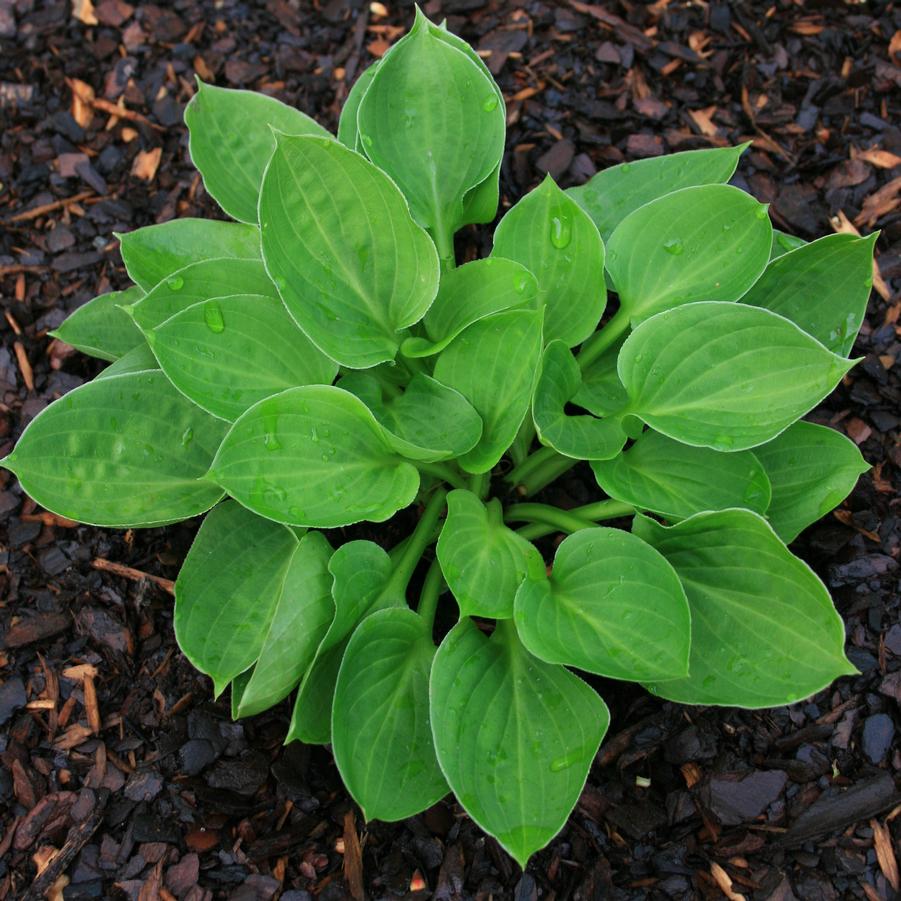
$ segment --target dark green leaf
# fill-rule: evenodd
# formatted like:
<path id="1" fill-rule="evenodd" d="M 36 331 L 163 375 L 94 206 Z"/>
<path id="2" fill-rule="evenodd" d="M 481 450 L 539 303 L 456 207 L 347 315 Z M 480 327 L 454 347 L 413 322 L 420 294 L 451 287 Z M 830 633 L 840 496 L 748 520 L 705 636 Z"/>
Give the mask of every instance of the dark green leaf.
<path id="1" fill-rule="evenodd" d="M 143 338 L 128 314 L 120 308 L 136 302 L 144 296 L 144 292 L 136 285 L 122 291 L 111 292 L 97 297 L 77 309 L 57 328 L 48 334 L 86 354 L 109 361 L 115 361 L 130 351 L 144 344 Z"/>

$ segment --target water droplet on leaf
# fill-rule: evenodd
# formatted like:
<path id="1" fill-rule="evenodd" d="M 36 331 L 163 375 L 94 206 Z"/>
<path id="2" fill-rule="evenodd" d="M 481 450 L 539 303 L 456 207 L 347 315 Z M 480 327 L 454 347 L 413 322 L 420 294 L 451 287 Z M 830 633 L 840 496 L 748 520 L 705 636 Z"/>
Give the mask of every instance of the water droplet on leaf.
<path id="1" fill-rule="evenodd" d="M 210 302 L 205 305 L 204 312 L 204 319 L 207 326 L 213 333 L 222 333 L 225 328 L 225 324 L 221 308 L 217 302 Z"/>
<path id="2" fill-rule="evenodd" d="M 677 238 L 673 238 L 663 243 L 663 249 L 668 253 L 672 255 L 678 255 L 682 253 L 684 249 L 683 242 Z"/>
<path id="3" fill-rule="evenodd" d="M 498 104 L 498 98 L 496 94 L 490 94 L 483 102 L 482 107 L 485 112 L 490 112 L 497 108 Z"/>
<path id="4" fill-rule="evenodd" d="M 555 248 L 562 249 L 569 245 L 572 237 L 572 231 L 571 224 L 568 217 L 561 216 L 552 218 L 550 234 L 550 240 Z"/>
<path id="5" fill-rule="evenodd" d="M 167 280 L 167 285 L 171 291 L 177 291 L 181 290 L 184 285 L 184 279 L 180 276 L 173 276 Z"/>

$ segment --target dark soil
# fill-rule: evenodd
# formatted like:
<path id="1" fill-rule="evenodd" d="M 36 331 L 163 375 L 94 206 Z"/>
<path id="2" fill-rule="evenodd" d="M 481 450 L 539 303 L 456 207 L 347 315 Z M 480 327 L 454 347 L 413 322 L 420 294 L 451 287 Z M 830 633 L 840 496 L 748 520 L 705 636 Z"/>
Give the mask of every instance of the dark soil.
<path id="1" fill-rule="evenodd" d="M 170 586 L 197 525 L 113 533 L 69 523 L 36 509 L 6 472 L 0 478 L 0 898 L 106 898 L 267 899 L 394 897 L 556 899 L 631 898 L 890 899 L 898 890 L 901 669 L 899 479 L 901 223 L 900 8 L 893 3 L 795 2 L 578 2 L 429 0 L 424 8 L 481 49 L 508 98 L 509 143 L 501 187 L 509 204 L 549 172 L 568 185 L 620 160 L 754 139 L 735 181 L 771 203 L 775 223 L 808 239 L 838 228 L 882 229 L 877 248 L 881 276 L 856 350 L 864 360 L 811 418 L 845 429 L 874 465 L 842 508 L 804 533 L 795 548 L 827 582 L 847 623 L 850 656 L 861 671 L 803 704 L 761 712 L 678 707 L 621 684 L 604 686 L 614 722 L 570 823 L 523 873 L 449 801 L 401 825 L 363 824 L 344 792 L 327 748 L 283 747 L 288 706 L 237 724 L 174 646 Z M 179 216 L 217 214 L 189 163 L 182 115 L 196 72 L 223 85 L 268 90 L 335 127 L 341 102 L 356 75 L 411 22 L 411 7 L 336 0 L 185 1 L 156 5 L 110 0 L 0 0 L 0 335 L 0 456 L 39 409 L 101 368 L 45 335 L 80 303 L 127 280 L 112 233 Z M 578 474 L 563 484 L 575 503 L 597 494 Z M 488 231 L 473 232 L 463 240 L 486 248 Z"/>

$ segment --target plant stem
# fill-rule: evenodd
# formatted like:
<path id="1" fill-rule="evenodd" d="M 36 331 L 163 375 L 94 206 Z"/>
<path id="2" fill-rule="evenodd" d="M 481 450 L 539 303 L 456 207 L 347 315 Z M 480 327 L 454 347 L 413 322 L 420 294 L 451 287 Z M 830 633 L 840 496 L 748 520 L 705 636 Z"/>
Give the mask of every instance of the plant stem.
<path id="1" fill-rule="evenodd" d="M 439 600 L 443 585 L 443 575 L 437 559 L 432 561 L 426 575 L 420 596 L 417 612 L 425 620 L 429 633 L 431 633 Z"/>
<path id="2" fill-rule="evenodd" d="M 577 357 L 577 361 L 583 371 L 592 363 L 606 350 L 613 345 L 620 336 L 630 327 L 630 316 L 625 306 L 621 305 L 617 311 L 604 326 L 584 343 Z"/>
<path id="3" fill-rule="evenodd" d="M 514 468 L 507 476 L 507 480 L 522 490 L 526 496 L 534 494 L 576 465 L 579 460 L 561 455 L 549 447 L 543 447 L 528 457 L 521 465 Z"/>
<path id="4" fill-rule="evenodd" d="M 549 447 L 542 447 L 527 457 L 507 474 L 506 479 L 514 485 L 518 484 L 534 470 L 546 461 L 558 456 L 555 450 Z"/>
<path id="5" fill-rule="evenodd" d="M 593 522 L 575 514 L 575 511 L 565 511 L 549 505 L 534 503 L 526 503 L 509 506 L 505 512 L 505 522 L 527 522 L 547 524 L 558 530 L 570 533 L 595 526 Z"/>
<path id="6" fill-rule="evenodd" d="M 618 518 L 635 513 L 635 508 L 629 504 L 611 499 L 607 499 L 590 504 L 575 508 L 569 512 L 582 518 L 594 521 L 599 521 Z"/>
<path id="7" fill-rule="evenodd" d="M 443 223 L 438 222 L 433 234 L 433 238 L 438 252 L 441 269 L 444 272 L 454 269 L 456 265 L 453 233 L 448 235 L 446 231 L 443 227 Z"/>
<path id="8" fill-rule="evenodd" d="M 490 486 L 490 471 L 484 473 L 471 475 L 469 485 L 469 490 L 481 500 L 484 500 L 488 493 Z"/>
<path id="9" fill-rule="evenodd" d="M 390 581 L 392 587 L 402 594 L 405 592 L 414 571 L 426 548 L 432 541 L 440 515 L 445 506 L 446 490 L 440 488 L 431 496 L 415 529 L 407 540 L 403 549 L 395 564 L 395 569 Z"/>
<path id="10" fill-rule="evenodd" d="M 463 476 L 455 472 L 450 466 L 445 463 L 433 462 L 415 462 L 414 464 L 421 472 L 426 473 L 442 480 L 455 488 L 468 489 L 468 486 Z"/>

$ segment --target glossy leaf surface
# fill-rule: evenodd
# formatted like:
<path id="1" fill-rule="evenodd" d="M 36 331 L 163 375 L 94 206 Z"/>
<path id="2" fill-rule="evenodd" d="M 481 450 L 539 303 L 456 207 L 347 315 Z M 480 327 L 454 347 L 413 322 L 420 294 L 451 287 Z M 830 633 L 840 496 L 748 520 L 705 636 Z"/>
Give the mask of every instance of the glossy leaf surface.
<path id="1" fill-rule="evenodd" d="M 452 790 L 473 820 L 496 839 L 522 866 L 560 830 L 580 795 L 591 763 L 610 721 L 606 705 L 588 685 L 562 667 L 537 660 L 521 644 L 511 621 L 502 621 L 488 639 L 468 619 L 464 619 L 444 638 L 433 663 L 430 687 L 432 726 L 439 762 Z"/>
<path id="2" fill-rule="evenodd" d="M 621 340 L 611 346 L 594 361 L 582 369 L 579 387 L 572 399 L 575 404 L 584 408 L 596 416 L 606 416 L 622 409 L 628 403 L 628 395 L 619 378 L 617 370 L 617 358 L 623 341 Z"/>
<path id="3" fill-rule="evenodd" d="M 633 530 L 654 546 L 672 563 L 685 589 L 691 611 L 692 637 L 688 678 L 648 684 L 649 691 L 667 699 L 692 704 L 711 704 L 761 708 L 793 703 L 814 694 L 840 676 L 857 672 L 844 655 L 844 626 L 824 586 L 808 566 L 791 554 L 763 518 L 751 511 L 731 510 L 698 514 L 668 529 L 643 516 L 636 516 Z"/>
<path id="4" fill-rule="evenodd" d="M 101 371 L 95 379 L 106 379 L 114 376 L 150 370 L 159 370 L 159 364 L 148 344 L 144 341 L 136 347 L 130 350 L 117 360 Z"/>
<path id="5" fill-rule="evenodd" d="M 203 513 L 221 498 L 222 490 L 202 479 L 227 427 L 184 399 L 160 372 L 148 371 L 105 378 L 76 388 L 45 409 L 30 423 L 3 465 L 13 470 L 30 496 L 48 510 L 68 518 L 97 526 L 132 527 L 165 524 Z"/>
<path id="6" fill-rule="evenodd" d="M 360 140 L 357 124 L 357 116 L 360 103 L 376 72 L 380 61 L 376 60 L 363 71 L 354 83 L 349 92 L 340 113 L 337 137 L 339 141 L 347 147 L 358 152 L 363 152 L 362 142 Z"/>
<path id="7" fill-rule="evenodd" d="M 119 307 L 138 302 L 144 295 L 143 290 L 136 285 L 127 289 L 100 295 L 77 309 L 58 327 L 48 334 L 91 356 L 113 362 L 144 343 L 143 338 L 129 315 Z"/>
<path id="8" fill-rule="evenodd" d="M 753 449 L 754 456 L 760 461 L 772 484 L 774 494 L 766 516 L 780 538 L 787 543 L 793 540 L 802 530 L 828 513 L 842 502 L 852 491 L 860 475 L 870 468 L 854 443 L 833 429 L 807 422 L 797 422 L 771 442 Z"/>
<path id="9" fill-rule="evenodd" d="M 640 325 L 623 344 L 618 360 L 618 373 L 630 396 L 630 411 L 658 431 L 684 443 L 727 451 L 748 449 L 772 439 L 826 396 L 854 363 L 833 354 L 785 318 L 760 308 L 728 303 L 694 303 L 658 315 Z"/>
<path id="10" fill-rule="evenodd" d="M 419 485 L 419 472 L 390 449 L 377 422 L 362 402 L 350 393 L 331 386 L 304 386 L 281 392 L 254 405 L 233 424 L 216 455 L 210 476 L 245 506 L 265 517 L 287 524 L 331 528 L 364 520 L 383 521 L 413 500 Z"/>
<path id="11" fill-rule="evenodd" d="M 594 332 L 606 306 L 606 286 L 604 280 L 604 246 L 596 227 L 587 214 L 548 177 L 539 186 L 526 195 L 507 212 L 495 231 L 492 256 L 515 260 L 532 272 L 538 281 L 538 304 L 545 308 L 544 331 L 546 341 L 560 339 L 570 347 L 580 343 Z"/>
<path id="12" fill-rule="evenodd" d="M 516 592 L 531 567 L 544 565 L 538 549 L 505 525 L 500 500 L 492 499 L 486 506 L 472 492 L 457 489 L 447 495 L 447 517 L 437 544 L 437 554 L 443 576 L 456 600 L 461 616 L 479 616 L 503 619 L 512 617 Z"/>
<path id="13" fill-rule="evenodd" d="M 343 365 L 363 369 L 394 358 L 402 337 L 397 332 L 421 319 L 435 296 L 438 284 L 438 257 L 430 238 L 411 218 L 404 198 L 392 181 L 362 156 L 327 138 L 281 136 L 264 177 L 260 203 L 260 216 L 265 264 L 291 315 L 319 348 Z"/>
<path id="14" fill-rule="evenodd" d="M 664 196 L 636 210 L 620 223 L 608 241 L 606 265 L 622 304 L 627 308 L 634 325 L 656 313 L 695 301 L 735 301 L 750 289 L 767 266 L 772 238 L 772 230 L 765 207 L 747 193 L 727 185 L 708 185 L 684 189 Z"/>
<path id="15" fill-rule="evenodd" d="M 329 137 L 329 133 L 310 117 L 288 105 L 259 92 L 223 88 L 198 82 L 198 90 L 185 109 L 185 123 L 189 130 L 189 151 L 192 161 L 201 174 L 207 191 L 228 215 L 244 223 L 256 224 L 259 193 L 264 170 L 275 146 L 274 130 L 290 135 L 311 134 Z"/>

